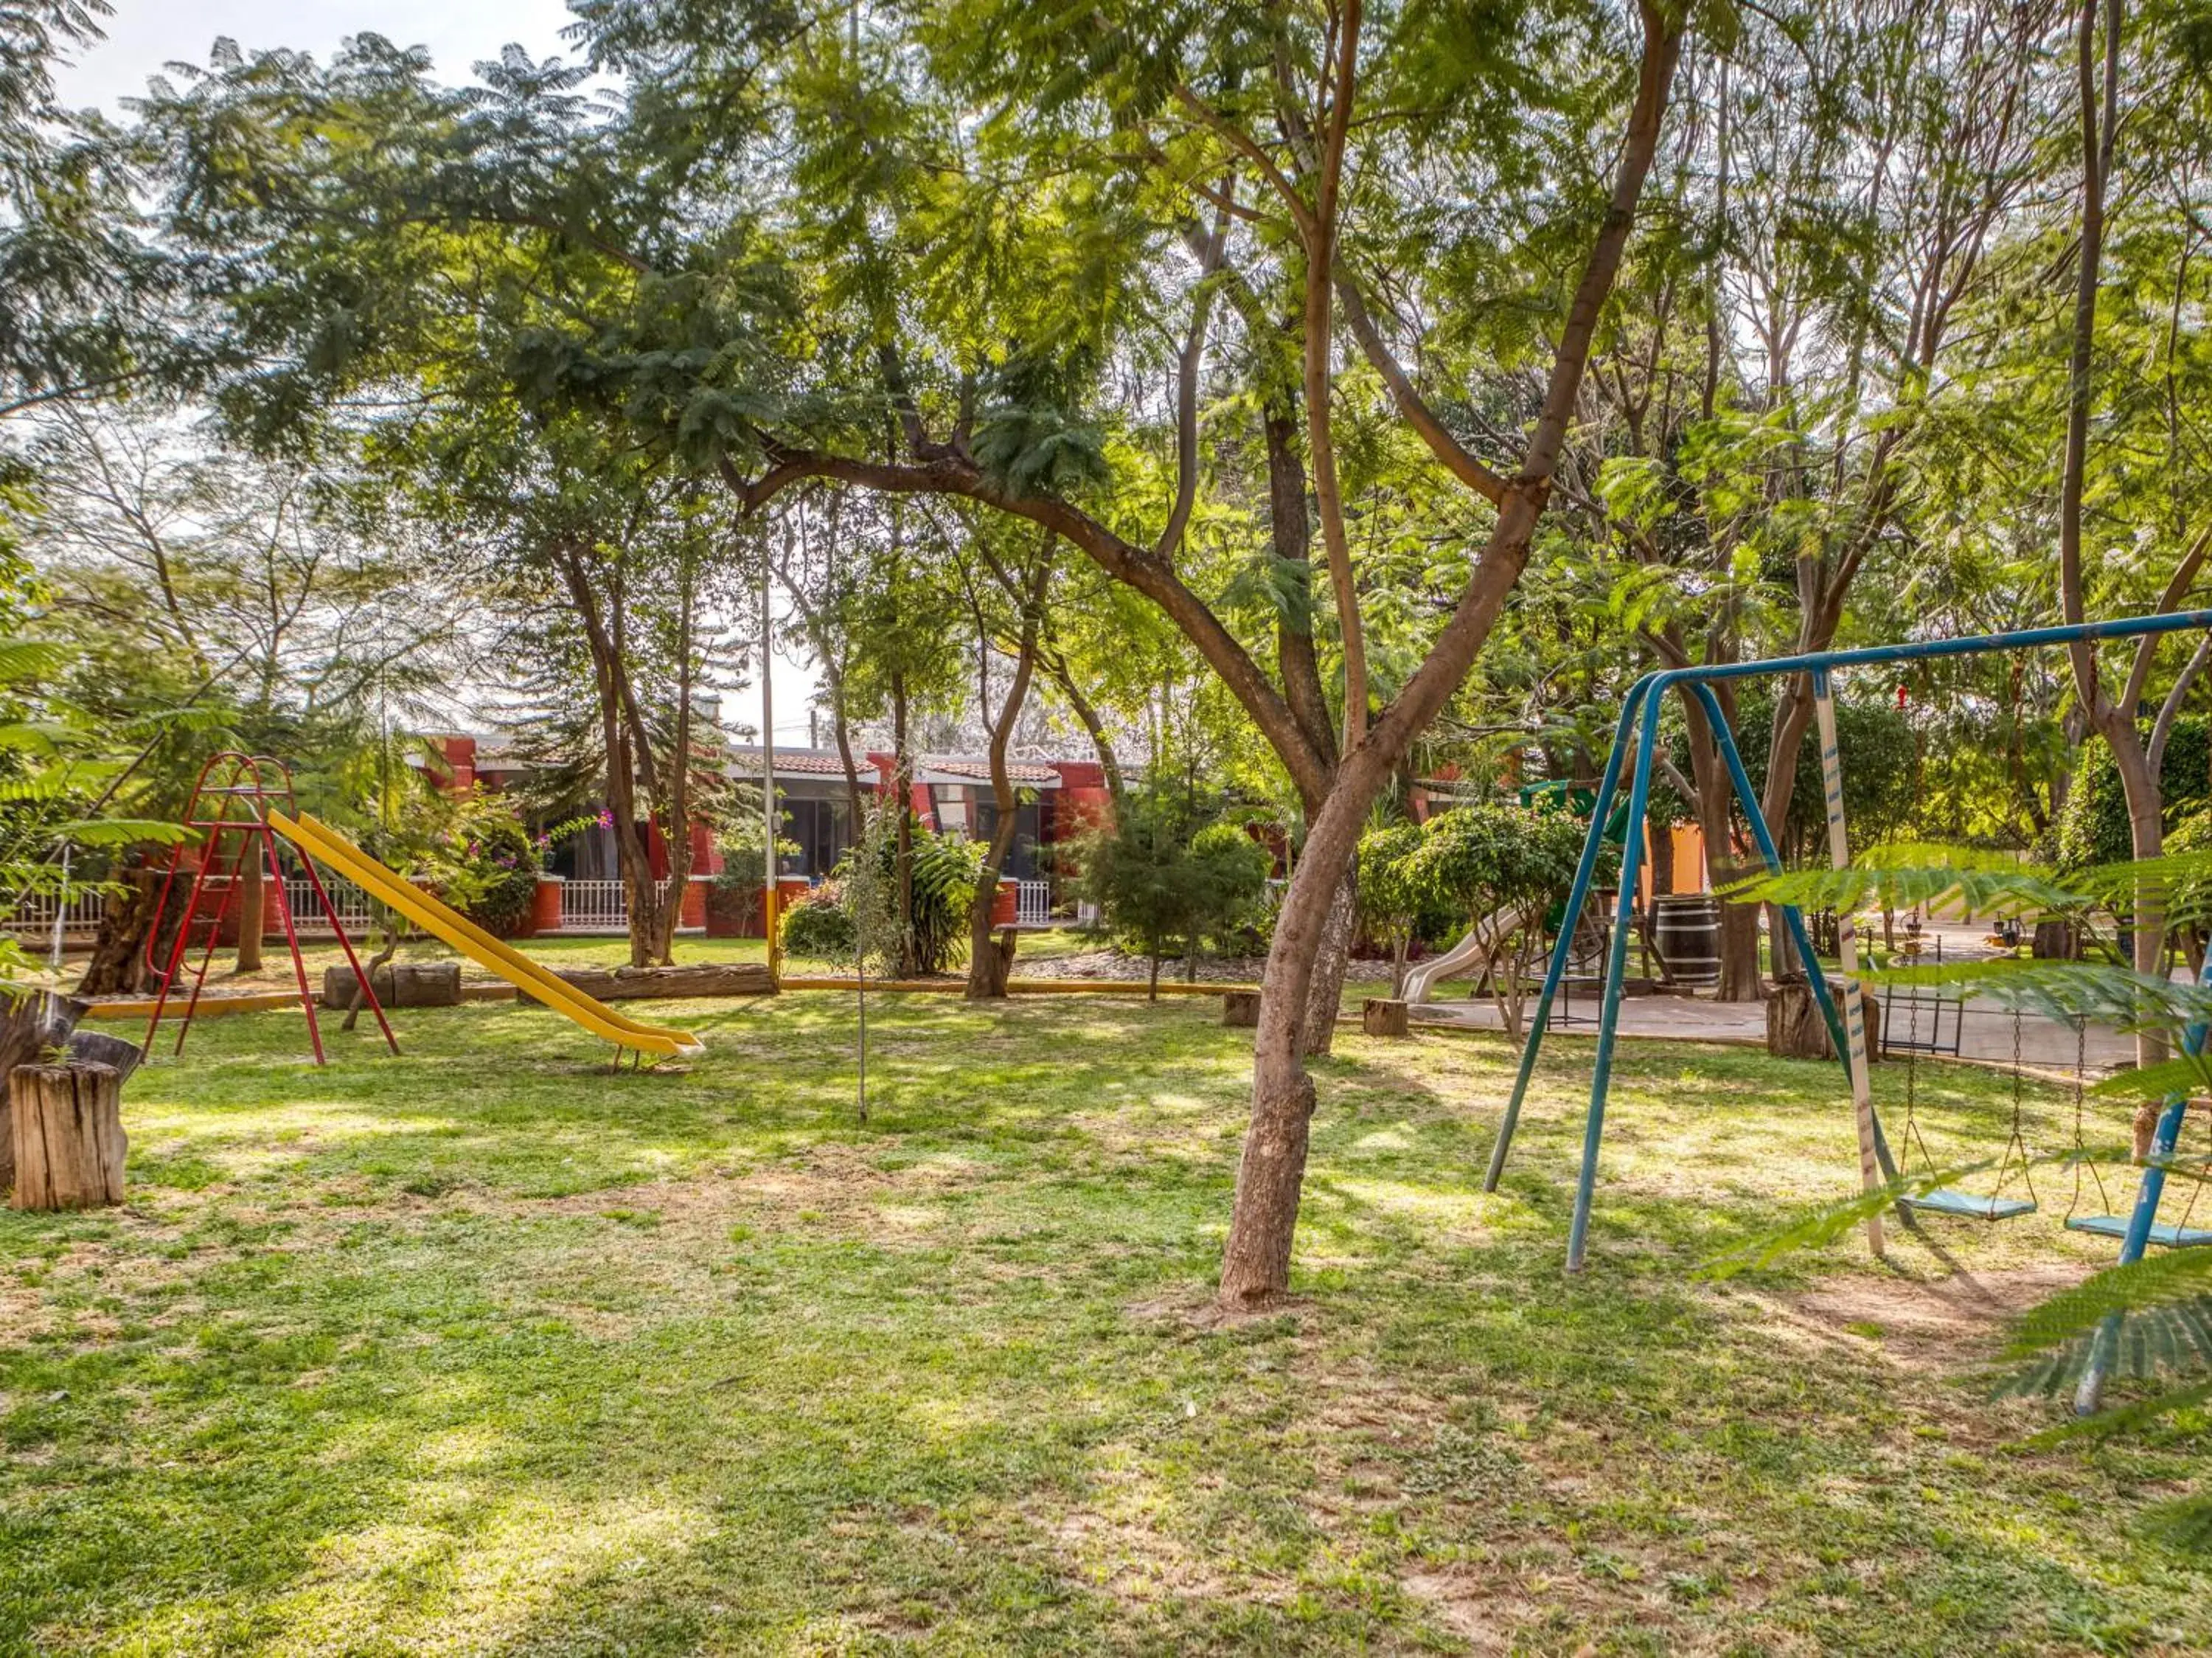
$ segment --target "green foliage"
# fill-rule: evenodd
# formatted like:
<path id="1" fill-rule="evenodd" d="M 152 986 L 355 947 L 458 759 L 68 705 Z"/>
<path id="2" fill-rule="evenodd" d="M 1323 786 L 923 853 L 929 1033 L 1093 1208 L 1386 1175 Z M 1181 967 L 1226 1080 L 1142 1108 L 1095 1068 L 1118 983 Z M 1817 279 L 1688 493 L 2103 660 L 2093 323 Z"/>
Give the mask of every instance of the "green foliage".
<path id="1" fill-rule="evenodd" d="M 1265 894 L 1272 862 L 1268 853 L 1235 823 L 1200 821 L 1202 809 L 1186 795 L 1151 792 L 1130 795 L 1118 807 L 1115 824 L 1079 842 L 1079 891 L 1099 908 L 1108 923 L 1131 940 L 1149 960 L 1155 981 L 1161 959 L 1179 945 L 1193 952 L 1201 938 L 1220 936 L 1252 919 Z"/>
<path id="2" fill-rule="evenodd" d="M 854 959 L 856 931 L 841 883 L 827 881 L 782 911 L 779 922 L 779 937 L 783 952 L 792 956 L 848 962 Z"/>
<path id="3" fill-rule="evenodd" d="M 459 803 L 433 873 L 441 882 L 447 901 L 494 934 L 511 931 L 529 916 L 541 869 L 538 845 L 507 798 L 474 789 Z"/>
<path id="4" fill-rule="evenodd" d="M 409 793 L 383 808 L 364 840 L 370 852 L 389 866 L 427 885 L 448 904 L 495 935 L 511 932 L 529 916 L 541 869 L 539 838 L 532 836 L 511 797 L 476 788 L 459 798 L 429 787 L 408 771 Z"/>
<path id="5" fill-rule="evenodd" d="M 944 972 L 963 960 L 975 887 L 988 848 L 960 833 L 933 834 L 909 813 L 911 877 L 911 958 L 916 971 L 927 976 Z M 851 928 L 846 954 L 858 947 L 871 964 L 881 969 L 898 960 L 901 902 L 895 815 L 881 809 L 872 816 L 870 833 L 848 852 L 835 881 Z"/>
<path id="6" fill-rule="evenodd" d="M 2134 856 L 2130 818 L 2118 766 L 2109 746 L 2100 738 L 2084 745 L 2068 799 L 2057 821 L 2056 860 L 2061 869 L 2124 863 Z M 2162 826 L 2170 832 L 2186 820 L 2203 814 L 2212 798 L 2212 719 L 2186 715 L 2175 721 L 2162 757 L 2160 777 Z"/>
<path id="7" fill-rule="evenodd" d="M 1565 896 L 1571 886 L 1587 834 L 1587 826 L 1569 814 L 1544 807 L 1525 808 L 1500 802 L 1455 808 L 1436 817 L 1425 826 L 1422 846 L 1410 859 L 1407 879 L 1425 910 L 1470 919 L 1502 909 L 1547 906 Z"/>
<path id="8" fill-rule="evenodd" d="M 1414 876 L 1413 863 L 1425 843 L 1423 826 L 1410 822 L 1393 822 L 1371 826 L 1362 836 L 1357 853 L 1357 892 L 1361 917 L 1368 932 L 1398 956 L 1417 938 L 1434 931 L 1433 922 L 1449 925 L 1450 917 L 1436 916 L 1424 884 Z"/>
<path id="9" fill-rule="evenodd" d="M 717 844 L 723 860 L 723 868 L 714 877 L 715 887 L 726 892 L 760 891 L 765 885 L 765 864 L 761 848 L 759 827 L 756 823 L 750 836 L 740 832 L 721 836 Z M 779 858 L 797 854 L 800 849 L 796 842 L 779 839 L 776 849 Z"/>
<path id="10" fill-rule="evenodd" d="M 113 808 L 113 796 L 130 764 L 102 723 L 54 687 L 74 654 L 65 646 L 44 639 L 0 637 L 0 903 L 11 907 L 33 896 L 63 904 L 101 887 L 99 875 L 108 856 L 142 844 L 175 842 L 185 832 L 170 821 L 134 816 Z M 15 940 L 0 938 L 0 984 L 26 975 L 34 964 Z"/>

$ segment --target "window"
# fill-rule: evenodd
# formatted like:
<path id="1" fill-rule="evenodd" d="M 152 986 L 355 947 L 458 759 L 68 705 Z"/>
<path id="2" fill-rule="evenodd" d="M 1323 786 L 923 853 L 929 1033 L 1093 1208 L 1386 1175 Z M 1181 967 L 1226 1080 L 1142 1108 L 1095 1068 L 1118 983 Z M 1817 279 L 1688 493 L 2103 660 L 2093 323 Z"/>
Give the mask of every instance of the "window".
<path id="1" fill-rule="evenodd" d="M 1038 848 L 1041 843 L 1041 813 L 1038 802 L 1033 798 L 1018 806 L 1014 837 L 1001 870 L 1002 876 L 1017 879 L 1036 879 L 1040 877 Z M 994 802 L 986 795 L 977 802 L 975 837 L 988 843 L 995 835 L 999 814 Z"/>
<path id="2" fill-rule="evenodd" d="M 780 873 L 821 877 L 830 875 L 852 841 L 848 805 L 843 798 L 799 798 L 781 801 L 782 838 L 796 844 L 798 851 L 782 854 L 779 861 Z"/>

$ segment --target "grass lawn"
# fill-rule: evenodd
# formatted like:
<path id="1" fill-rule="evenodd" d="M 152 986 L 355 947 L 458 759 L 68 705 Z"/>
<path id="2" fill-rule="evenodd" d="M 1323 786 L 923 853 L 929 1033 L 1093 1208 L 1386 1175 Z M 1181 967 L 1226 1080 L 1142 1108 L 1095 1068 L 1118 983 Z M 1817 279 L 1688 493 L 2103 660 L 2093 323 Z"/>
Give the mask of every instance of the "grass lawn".
<path id="1" fill-rule="evenodd" d="M 622 936 L 544 936 L 516 942 L 522 952 L 554 967 L 615 967 L 629 962 L 629 941 Z M 265 941 L 262 968 L 245 976 L 231 969 L 229 951 L 219 954 L 207 976 L 205 993 L 211 997 L 247 991 L 290 991 L 295 984 L 290 957 L 281 939 Z M 1097 936 L 1057 927 L 1020 935 L 1017 967 L 1027 971 L 1101 948 Z M 766 961 L 764 941 L 714 938 L 695 935 L 674 939 L 672 954 L 678 965 Z M 301 954 L 312 984 L 319 988 L 325 968 L 343 966 L 345 959 L 336 942 L 312 936 L 302 941 Z M 408 963 L 459 959 L 459 953 L 434 938 L 415 937 L 406 942 L 398 959 Z M 793 974 L 846 974 L 852 971 L 850 963 L 787 955 L 783 969 Z M 489 972 L 463 960 L 465 978 L 489 980 Z M 374 954 L 375 943 L 356 940 L 362 960 Z M 76 977 L 74 963 L 61 981 L 65 985 Z"/>
<path id="2" fill-rule="evenodd" d="M 2204 1478 L 2204 1414 L 2138 1441 L 2024 1447 L 2056 1405 L 1989 1399 L 1976 1368 L 2014 1308 L 2103 1255 L 2057 1228 L 2064 1176 L 2039 1217 L 2000 1228 L 1936 1222 L 1875 1272 L 1856 1240 L 1723 1287 L 1692 1277 L 1698 1260 L 1845 1190 L 1856 1164 L 1833 1071 L 1722 1049 L 1624 1044 L 1589 1274 L 1559 1271 L 1588 1045 L 1553 1043 L 1504 1193 L 1478 1189 L 1510 1056 L 1495 1039 L 1343 1039 L 1326 1064 L 1291 1306 L 1228 1325 L 1207 1316 L 1243 1119 L 1249 1049 L 1206 1003 L 1049 998 L 977 1011 L 949 997 L 872 1002 L 872 1121 L 854 1122 L 848 996 L 641 1009 L 702 1033 L 709 1051 L 684 1070 L 606 1075 L 605 1051 L 540 1009 L 499 1003 L 396 1015 L 406 1056 L 339 1037 L 327 1071 L 308 1067 L 296 1013 L 210 1020 L 129 1088 L 131 1204 L 88 1216 L 0 1215 L 0 1651 L 51 1653 L 1559 1652 L 2006 1653 L 2212 1649 L 2212 1566 L 2147 1539 L 2142 1516 Z M 2008 1083 L 1985 1072 L 1923 1067 L 1920 1088 L 1938 1148 L 1997 1145 Z M 2040 1139 L 2063 1141 L 2063 1101 L 2034 1093 Z"/>

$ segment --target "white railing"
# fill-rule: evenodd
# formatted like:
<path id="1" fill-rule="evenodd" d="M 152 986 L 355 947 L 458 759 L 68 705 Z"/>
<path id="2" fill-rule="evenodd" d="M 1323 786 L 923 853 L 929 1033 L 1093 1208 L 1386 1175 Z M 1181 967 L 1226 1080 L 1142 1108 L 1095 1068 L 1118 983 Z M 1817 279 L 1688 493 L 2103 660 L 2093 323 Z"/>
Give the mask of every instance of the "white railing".
<path id="1" fill-rule="evenodd" d="M 88 939 L 97 933 L 105 905 L 104 895 L 96 890 L 76 893 L 64 902 L 51 893 L 27 894 L 1 925 L 9 933 L 42 939 L 52 939 L 58 909 L 60 912 L 62 934 L 65 938 Z"/>
<path id="2" fill-rule="evenodd" d="M 561 931 L 610 933 L 627 932 L 629 923 L 627 884 L 620 879 L 569 879 L 562 882 Z M 659 885 L 663 903 L 668 901 L 674 880 L 665 877 Z"/>
<path id="3" fill-rule="evenodd" d="M 367 893 L 349 881 L 325 875 L 322 883 L 340 922 L 349 936 L 359 936 L 366 934 L 374 921 L 372 904 Z M 288 876 L 285 881 L 286 899 L 293 915 L 295 930 L 304 934 L 329 932 L 329 923 L 310 881 L 301 876 Z"/>
<path id="4" fill-rule="evenodd" d="M 627 930 L 628 910 L 625 883 L 618 879 L 568 880 L 562 886 L 560 925 L 563 930 Z"/>
<path id="5" fill-rule="evenodd" d="M 1039 880 L 1020 880 L 1018 884 L 1018 924 L 1024 927 L 1049 927 L 1052 923 L 1052 900 L 1049 882 Z"/>

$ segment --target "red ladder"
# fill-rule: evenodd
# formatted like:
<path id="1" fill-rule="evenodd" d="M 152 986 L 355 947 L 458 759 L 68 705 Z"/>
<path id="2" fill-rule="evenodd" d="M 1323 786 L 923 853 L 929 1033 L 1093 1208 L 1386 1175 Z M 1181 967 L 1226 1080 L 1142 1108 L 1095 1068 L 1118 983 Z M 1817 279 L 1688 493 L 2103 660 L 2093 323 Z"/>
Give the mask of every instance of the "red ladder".
<path id="1" fill-rule="evenodd" d="M 198 777 L 183 821 L 202 838 L 185 908 L 165 963 L 155 961 L 161 924 L 188 849 L 182 842 L 173 851 L 144 947 L 145 966 L 161 986 L 143 1045 L 148 1056 L 182 971 L 191 984 L 173 1052 L 181 1054 L 221 935 L 234 911 L 252 861 L 258 863 L 278 911 L 317 1065 L 327 1063 L 269 810 L 279 805 L 289 818 L 298 813 L 289 766 L 278 760 L 225 750 L 209 759 Z M 388 1021 L 312 859 L 301 852 L 298 860 L 392 1053 L 399 1050 Z M 262 917 L 240 915 L 239 925 L 260 927 Z M 197 948 L 198 965 L 187 969 L 185 958 Z"/>

